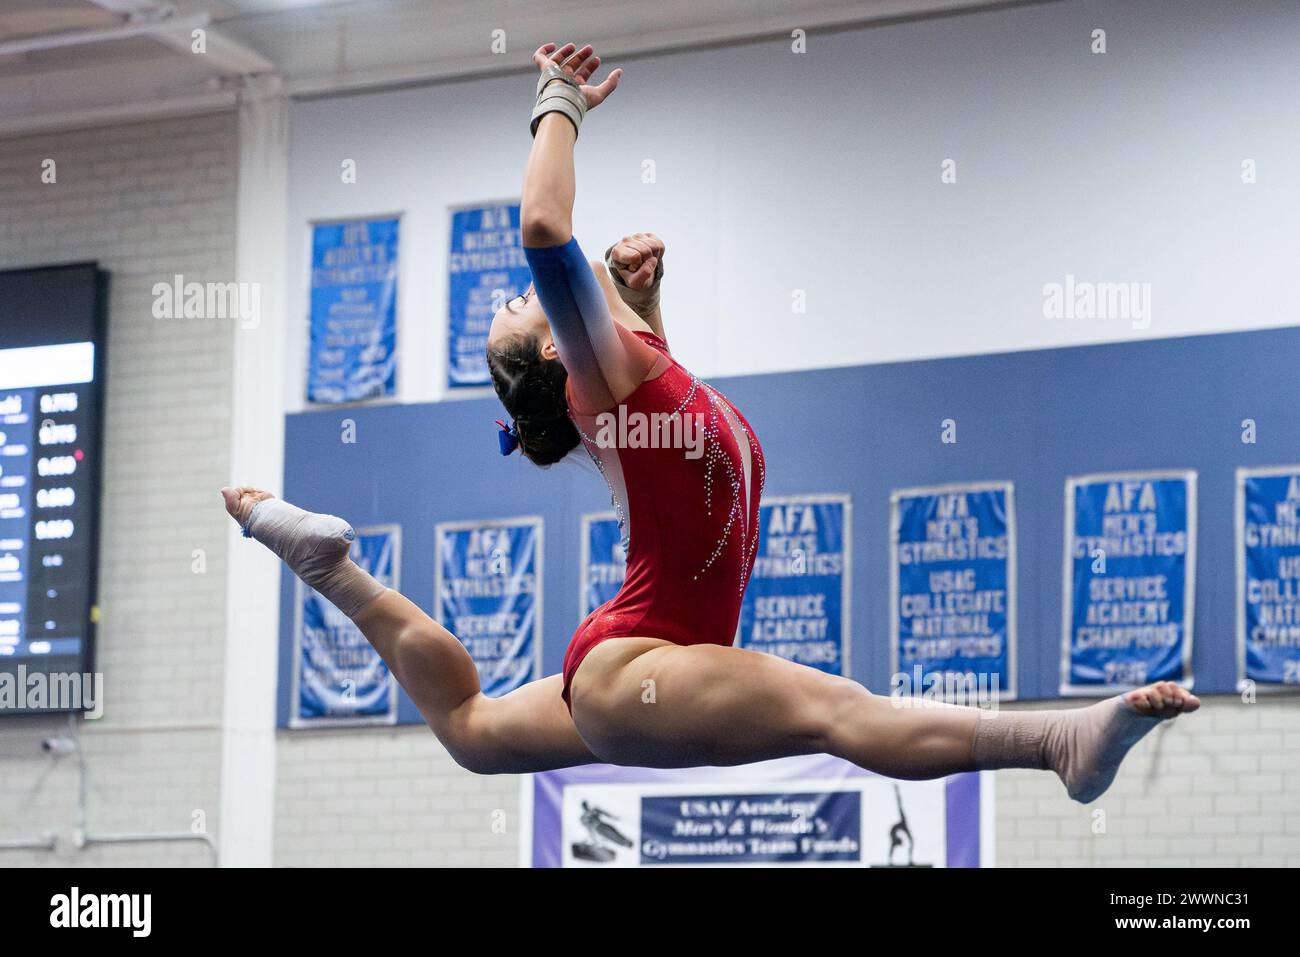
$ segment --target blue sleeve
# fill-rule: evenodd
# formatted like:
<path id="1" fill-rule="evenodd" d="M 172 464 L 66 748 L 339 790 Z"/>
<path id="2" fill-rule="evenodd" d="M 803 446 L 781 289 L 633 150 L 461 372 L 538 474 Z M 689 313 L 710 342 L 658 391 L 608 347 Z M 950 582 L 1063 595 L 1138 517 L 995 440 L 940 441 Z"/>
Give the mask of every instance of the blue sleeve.
<path id="1" fill-rule="evenodd" d="M 614 395 L 611 383 L 615 381 L 620 363 L 626 363 L 625 351 L 601 288 L 575 237 L 560 246 L 524 249 L 539 300 L 547 316 L 560 358 L 575 386 L 588 396 Z"/>

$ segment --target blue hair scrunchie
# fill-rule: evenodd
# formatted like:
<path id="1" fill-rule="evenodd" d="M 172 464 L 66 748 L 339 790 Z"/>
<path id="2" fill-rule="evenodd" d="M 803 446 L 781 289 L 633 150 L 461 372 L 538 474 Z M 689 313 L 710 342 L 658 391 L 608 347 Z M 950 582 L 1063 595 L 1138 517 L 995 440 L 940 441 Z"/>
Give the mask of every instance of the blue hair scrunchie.
<path id="1" fill-rule="evenodd" d="M 516 426 L 512 423 L 509 427 L 502 420 L 494 420 L 499 427 L 498 437 L 500 454 L 507 457 L 514 452 L 520 445 L 519 433 Z"/>

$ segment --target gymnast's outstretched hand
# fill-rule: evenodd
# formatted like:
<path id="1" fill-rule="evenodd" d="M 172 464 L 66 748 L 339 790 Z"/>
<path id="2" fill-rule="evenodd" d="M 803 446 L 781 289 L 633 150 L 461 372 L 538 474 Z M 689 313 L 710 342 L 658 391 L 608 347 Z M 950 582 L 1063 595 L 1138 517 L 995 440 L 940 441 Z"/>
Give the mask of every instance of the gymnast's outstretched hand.
<path id="1" fill-rule="evenodd" d="M 601 61 L 589 43 L 579 49 L 572 41 L 559 48 L 553 43 L 547 43 L 538 48 L 533 55 L 534 62 L 543 73 L 548 67 L 555 65 L 577 80 L 585 97 L 588 111 L 600 105 L 618 86 L 623 70 L 615 68 L 598 86 L 587 83 L 600 65 Z"/>

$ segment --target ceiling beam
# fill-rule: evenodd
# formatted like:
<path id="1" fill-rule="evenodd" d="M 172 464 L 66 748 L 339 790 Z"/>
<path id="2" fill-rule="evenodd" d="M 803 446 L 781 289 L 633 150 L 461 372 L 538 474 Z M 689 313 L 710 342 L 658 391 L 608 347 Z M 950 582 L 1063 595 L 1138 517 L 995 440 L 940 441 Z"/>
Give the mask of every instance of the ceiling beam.
<path id="1" fill-rule="evenodd" d="M 60 48 L 73 47 L 140 37 L 156 36 L 163 29 L 185 32 L 186 36 L 194 29 L 205 27 L 210 23 L 210 17 L 205 13 L 179 19 L 128 21 L 118 26 L 101 29 L 68 31 L 22 37 L 0 42 L 0 56 L 13 55 Z"/>
<path id="2" fill-rule="evenodd" d="M 174 24 L 165 18 L 176 12 L 172 4 L 161 4 L 153 0 L 88 0 L 94 4 L 113 13 L 126 16 L 132 20 L 138 19 L 159 22 L 160 28 L 152 37 L 177 52 L 203 57 L 215 74 L 226 76 L 239 76 L 274 72 L 275 65 L 258 52 L 205 24 L 205 53 L 193 54 L 193 30 L 198 28 L 178 21 Z"/>
<path id="3" fill-rule="evenodd" d="M 126 16 L 157 14 L 163 9 L 172 5 L 159 3 L 154 0 L 86 0 L 91 4 L 99 7 L 111 13 Z"/>
<path id="4" fill-rule="evenodd" d="M 794 27 L 810 30 L 879 26 L 929 17 L 955 15 L 982 9 L 1050 3 L 1057 0 L 878 0 L 866 8 L 860 0 L 840 0 L 812 8 L 748 17 L 741 24 L 733 20 L 668 28 L 634 34 L 587 37 L 601 52 L 603 62 L 611 63 L 620 58 L 648 56 L 690 49 L 746 43 L 782 36 L 787 38 Z M 447 80 L 535 70 L 530 61 L 516 57 L 505 66 L 502 57 L 485 52 L 467 57 L 320 74 L 286 77 L 285 88 L 292 97 L 315 97 L 393 87 L 422 85 Z"/>
<path id="5" fill-rule="evenodd" d="M 153 35 L 155 39 L 178 52 L 202 58 L 215 73 L 226 76 L 239 76 L 275 72 L 275 64 L 258 52 L 210 27 L 206 29 L 204 53 L 194 53 L 192 30 L 178 26 L 159 30 Z"/>
<path id="6" fill-rule="evenodd" d="M 67 111 L 44 111 L 38 114 L 0 116 L 0 135 L 9 136 L 55 130 L 87 128 L 179 116 L 199 115 L 233 109 L 237 103 L 237 92 L 229 88 L 216 91 L 168 97 Z"/>

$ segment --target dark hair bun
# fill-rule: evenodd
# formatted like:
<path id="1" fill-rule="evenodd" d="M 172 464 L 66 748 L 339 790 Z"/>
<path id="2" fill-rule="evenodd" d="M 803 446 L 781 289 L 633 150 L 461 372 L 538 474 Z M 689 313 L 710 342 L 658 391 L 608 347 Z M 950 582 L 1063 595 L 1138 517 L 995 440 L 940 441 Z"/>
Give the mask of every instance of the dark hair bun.
<path id="1" fill-rule="evenodd" d="M 488 350 L 487 359 L 496 393 L 516 426 L 522 453 L 537 465 L 544 466 L 560 461 L 581 442 L 578 430 L 569 416 L 565 390 L 567 371 L 561 362 L 542 358 L 536 340 L 519 337 L 511 340 L 499 348 Z"/>

